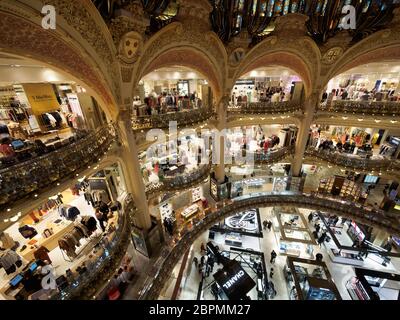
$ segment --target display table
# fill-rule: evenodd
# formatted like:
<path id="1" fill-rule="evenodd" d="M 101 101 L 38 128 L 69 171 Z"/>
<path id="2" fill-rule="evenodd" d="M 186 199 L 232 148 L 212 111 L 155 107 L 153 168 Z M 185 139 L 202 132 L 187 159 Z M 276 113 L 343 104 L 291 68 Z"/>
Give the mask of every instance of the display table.
<path id="1" fill-rule="evenodd" d="M 225 236 L 225 244 L 240 247 L 242 247 L 242 242 L 241 235 L 237 233 L 230 233 Z"/>
<path id="2" fill-rule="evenodd" d="M 327 250 L 330 258 L 333 262 L 338 263 L 353 265 L 358 266 L 363 266 L 364 262 L 362 258 L 355 254 L 348 252 L 346 252 L 340 251 L 336 249 L 331 248 Z"/>
<path id="3" fill-rule="evenodd" d="M 301 249 L 300 246 L 291 244 L 281 243 L 279 253 L 283 255 L 293 256 L 295 257 L 299 257 L 301 253 Z"/>
<path id="4" fill-rule="evenodd" d="M 192 205 L 184 210 L 183 210 L 181 214 L 183 218 L 188 219 L 199 211 L 199 206 L 196 204 L 194 204 Z"/>
<path id="5" fill-rule="evenodd" d="M 24 249 L 22 252 L 20 247 L 17 251 L 17 253 L 26 260 L 29 261 L 34 260 L 34 253 L 40 246 L 44 246 L 50 251 L 54 250 L 58 245 L 58 240 L 63 237 L 67 233 L 74 229 L 74 223 L 69 221 L 62 220 L 60 223 L 56 224 L 51 222 L 46 225 L 48 229 L 53 229 L 53 234 L 47 238 L 43 238 L 41 234 L 36 235 L 33 239 L 26 241 L 28 242 L 32 240 L 37 240 L 37 242 L 32 245 L 25 244 L 28 246 Z"/>

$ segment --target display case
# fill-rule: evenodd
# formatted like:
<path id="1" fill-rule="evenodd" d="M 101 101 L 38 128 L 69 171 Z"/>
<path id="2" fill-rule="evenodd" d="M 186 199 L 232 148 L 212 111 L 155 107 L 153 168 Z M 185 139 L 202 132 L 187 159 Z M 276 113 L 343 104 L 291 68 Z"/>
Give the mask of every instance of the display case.
<path id="1" fill-rule="evenodd" d="M 175 217 L 173 217 L 173 208 L 171 203 L 169 202 L 165 202 L 159 206 L 160 216 L 161 214 L 161 219 L 164 220 L 164 218 L 171 218 L 175 219 Z"/>
<path id="2" fill-rule="evenodd" d="M 353 300 L 370 300 L 370 298 L 367 292 L 357 277 L 352 277 L 351 279 L 346 282 L 346 288 L 349 294 Z"/>
<path id="3" fill-rule="evenodd" d="M 289 242 L 280 242 L 279 249 L 279 253 L 284 255 L 288 255 L 296 257 L 299 257 L 301 253 L 301 248 L 300 244 L 297 244 Z"/>
<path id="4" fill-rule="evenodd" d="M 328 250 L 328 254 L 332 262 L 339 263 L 349 264 L 353 265 L 362 266 L 364 262 L 364 260 L 357 254 L 352 253 L 341 250 L 339 250 L 331 248 L 332 249 Z"/>
<path id="5" fill-rule="evenodd" d="M 291 257 L 288 257 L 284 271 L 285 278 L 287 283 L 290 299 L 303 300 L 341 300 L 341 297 L 335 284 L 325 263 L 321 261 Z"/>
<path id="6" fill-rule="evenodd" d="M 238 233 L 227 233 L 225 237 L 225 244 L 234 246 L 238 247 L 242 247 L 242 236 Z"/>
<path id="7" fill-rule="evenodd" d="M 196 204 L 194 204 L 188 207 L 184 210 L 183 210 L 181 214 L 184 219 L 189 219 L 199 211 L 199 206 Z"/>
<path id="8" fill-rule="evenodd" d="M 192 191 L 192 202 L 196 202 L 201 200 L 202 196 L 202 190 L 200 186 L 199 187 L 193 188 Z"/>

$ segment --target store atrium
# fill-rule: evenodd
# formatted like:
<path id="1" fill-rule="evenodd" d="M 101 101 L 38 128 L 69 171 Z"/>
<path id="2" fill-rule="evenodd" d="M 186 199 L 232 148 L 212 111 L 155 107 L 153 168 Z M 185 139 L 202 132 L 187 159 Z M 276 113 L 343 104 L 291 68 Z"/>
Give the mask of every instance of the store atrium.
<path id="1" fill-rule="evenodd" d="M 300 300 L 400 300 L 400 1 L 394 0 L 59 0 L 0 0 L 0 300 L 195 300 L 199 301 Z"/>

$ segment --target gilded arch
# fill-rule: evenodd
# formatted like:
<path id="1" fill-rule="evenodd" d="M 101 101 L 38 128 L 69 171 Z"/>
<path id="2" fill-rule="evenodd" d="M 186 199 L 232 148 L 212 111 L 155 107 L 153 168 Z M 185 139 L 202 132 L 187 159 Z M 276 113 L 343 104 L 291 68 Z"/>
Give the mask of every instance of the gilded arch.
<path id="1" fill-rule="evenodd" d="M 386 29 L 372 35 L 361 41 L 346 51 L 338 60 L 326 74 L 326 75 L 323 79 L 325 86 L 331 79 L 340 74 L 355 67 L 366 64 L 376 62 L 380 62 L 390 60 L 400 60 L 400 32 L 396 29 Z"/>
<path id="2" fill-rule="evenodd" d="M 192 68 L 205 76 L 209 81 L 214 91 L 214 95 L 218 100 L 222 93 L 226 74 L 226 65 L 227 57 L 226 52 L 222 44 L 216 35 L 211 32 L 201 32 L 201 30 L 195 27 L 191 29 L 179 22 L 175 22 L 165 27 L 152 37 L 144 46 L 142 55 L 137 64 L 137 69 L 135 73 L 134 86 L 146 74 L 157 68 L 174 65 L 180 65 Z M 174 40 L 172 44 L 171 38 Z"/>
<path id="3" fill-rule="evenodd" d="M 93 63 L 92 55 L 79 43 L 71 35 L 67 34 L 59 28 L 55 30 L 46 30 L 42 28 L 40 22 L 42 17 L 32 9 L 19 6 L 18 10 L 14 10 L 13 6 L 18 4 L 1 3 L 0 8 L 0 27 L 2 31 L 0 34 L 0 51 L 35 60 L 56 70 L 66 74 L 72 79 L 88 88 L 93 94 L 109 115 L 113 115 L 116 111 L 115 107 L 116 103 L 113 92 L 107 82 L 103 80 L 107 77 L 101 71 L 98 64 Z"/>
<path id="4" fill-rule="evenodd" d="M 310 95 L 312 91 L 318 82 L 320 69 L 319 63 L 321 56 L 320 50 L 312 40 L 307 37 L 303 37 L 291 40 L 276 36 L 271 36 L 263 41 L 248 52 L 243 59 L 235 71 L 231 82 L 232 84 L 242 75 L 250 71 L 263 66 L 272 65 L 277 65 L 289 68 L 298 74 L 303 79 L 306 96 Z"/>

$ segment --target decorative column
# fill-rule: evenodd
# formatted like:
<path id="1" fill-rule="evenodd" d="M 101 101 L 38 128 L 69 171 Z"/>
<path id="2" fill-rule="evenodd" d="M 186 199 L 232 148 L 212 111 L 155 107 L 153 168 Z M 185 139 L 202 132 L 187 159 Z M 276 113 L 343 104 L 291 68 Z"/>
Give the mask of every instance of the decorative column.
<path id="1" fill-rule="evenodd" d="M 128 190 L 132 195 L 136 206 L 139 210 L 139 213 L 136 217 L 134 224 L 138 227 L 145 231 L 149 230 L 152 225 L 145 191 L 145 187 L 140 170 L 140 166 L 138 158 L 138 150 L 134 133 L 132 129 L 131 116 L 129 111 L 122 106 L 117 121 L 119 131 L 122 145 L 121 148 L 121 157 L 123 161 L 124 174 Z"/>
<path id="2" fill-rule="evenodd" d="M 218 183 L 223 183 L 225 180 L 225 142 L 223 137 L 220 138 L 219 153 L 219 158 L 218 156 L 219 162 L 215 168 L 215 173 Z M 226 128 L 227 124 L 227 105 L 229 100 L 229 96 L 224 95 L 218 105 L 217 115 L 218 121 L 217 125 L 217 129 L 220 133 Z"/>
<path id="3" fill-rule="evenodd" d="M 296 141 L 294 158 L 293 160 L 291 169 L 292 175 L 297 177 L 300 176 L 302 167 L 303 159 L 310 131 L 310 127 L 312 124 L 315 112 L 318 104 L 322 96 L 322 91 L 316 90 L 305 100 L 305 110 L 304 115 L 302 119 Z"/>

